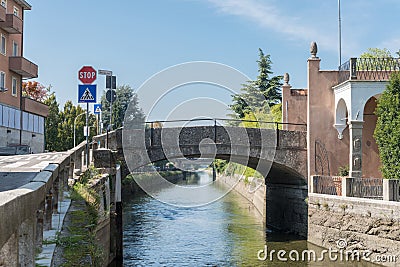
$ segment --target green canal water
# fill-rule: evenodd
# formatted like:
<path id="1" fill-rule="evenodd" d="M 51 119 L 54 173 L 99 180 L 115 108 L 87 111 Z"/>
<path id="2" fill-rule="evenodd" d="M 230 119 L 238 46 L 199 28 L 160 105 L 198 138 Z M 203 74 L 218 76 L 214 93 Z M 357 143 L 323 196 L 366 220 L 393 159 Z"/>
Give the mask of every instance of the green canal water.
<path id="1" fill-rule="evenodd" d="M 376 266 L 369 263 L 363 262 L 334 261 L 329 259 L 327 255 L 323 261 L 302 260 L 302 252 L 306 250 L 315 250 L 318 259 L 321 249 L 297 237 L 271 231 L 265 228 L 261 218 L 257 216 L 246 200 L 235 192 L 231 192 L 221 199 L 205 206 L 194 208 L 183 208 L 167 205 L 150 196 L 143 194 L 126 197 L 124 203 L 123 221 L 124 225 L 124 266 L 280 266 Z M 211 177 L 206 173 L 199 173 L 198 175 L 180 183 L 195 185 L 210 182 Z M 263 261 L 264 253 L 259 252 L 267 247 L 268 254 L 272 251 L 286 250 L 287 261 L 278 260 L 275 252 L 272 262 L 269 257 Z M 174 186 L 158 193 L 164 196 L 174 196 Z M 290 260 L 288 256 L 291 250 L 299 252 L 299 260 Z M 210 190 L 214 190 L 217 194 L 222 189 L 217 186 L 212 186 Z M 293 251 L 291 255 L 297 255 Z"/>

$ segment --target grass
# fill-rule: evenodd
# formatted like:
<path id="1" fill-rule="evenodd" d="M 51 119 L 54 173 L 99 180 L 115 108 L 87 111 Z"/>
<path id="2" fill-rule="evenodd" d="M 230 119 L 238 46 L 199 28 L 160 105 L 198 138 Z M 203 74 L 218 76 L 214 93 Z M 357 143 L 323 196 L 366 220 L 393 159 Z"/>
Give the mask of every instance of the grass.
<path id="1" fill-rule="evenodd" d="M 56 239 L 57 245 L 63 248 L 63 257 L 65 260 L 61 266 L 65 267 L 76 266 L 99 266 L 103 255 L 101 248 L 97 243 L 96 236 L 96 228 L 99 216 L 98 215 L 99 198 L 97 193 L 89 187 L 90 180 L 99 173 L 93 168 L 89 168 L 82 176 L 80 181 L 74 185 L 73 189 L 70 195 L 75 210 L 70 211 L 68 215 L 70 221 L 65 234 L 62 236 L 58 235 Z"/>

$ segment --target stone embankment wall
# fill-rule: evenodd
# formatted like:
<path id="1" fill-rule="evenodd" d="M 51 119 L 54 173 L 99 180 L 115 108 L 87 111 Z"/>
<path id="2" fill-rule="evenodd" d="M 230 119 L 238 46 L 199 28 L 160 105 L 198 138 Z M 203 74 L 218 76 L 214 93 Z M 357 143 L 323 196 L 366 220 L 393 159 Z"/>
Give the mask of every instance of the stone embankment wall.
<path id="1" fill-rule="evenodd" d="M 146 179 L 145 184 L 146 182 L 146 186 L 155 190 L 156 188 L 164 186 L 164 184 L 156 184 L 160 182 L 160 180 L 158 179 L 151 179 L 151 177 L 147 177 L 152 174 L 150 172 L 146 173 L 141 173 L 133 174 L 138 176 L 134 179 L 130 179 L 128 180 L 125 178 L 123 178 L 122 194 L 125 195 L 139 193 L 144 193 L 141 187 L 136 183 L 135 179 Z M 165 176 L 161 174 L 166 180 L 172 183 L 175 183 L 184 178 L 184 174 L 181 172 L 177 172 L 171 175 Z M 157 175 L 157 172 L 155 172 L 154 175 Z M 140 176 L 145 176 L 143 177 Z"/>
<path id="2" fill-rule="evenodd" d="M 114 243 L 112 239 L 111 231 L 112 231 L 110 223 L 111 219 L 110 216 L 113 211 L 110 210 L 111 206 L 111 201 L 110 182 L 108 174 L 105 174 L 100 177 L 101 178 L 95 179 L 89 188 L 95 192 L 98 201 L 97 205 L 98 219 L 96 228 L 94 230 L 96 239 L 96 243 L 100 248 L 102 252 L 101 255 L 102 266 L 107 267 L 114 258 L 114 252 L 115 248 L 110 245 Z"/>
<path id="3" fill-rule="evenodd" d="M 228 186 L 226 187 L 232 188 L 250 202 L 254 207 L 258 214 L 262 216 L 264 222 L 266 218 L 266 188 L 263 181 L 255 178 L 249 178 L 249 183 L 246 183 L 242 180 L 239 181 L 240 177 L 236 176 L 229 176 L 217 175 L 217 182 L 223 186 Z"/>
<path id="4" fill-rule="evenodd" d="M 250 202 L 261 216 L 268 227 L 284 232 L 291 233 L 304 237 L 307 237 L 307 209 L 307 205 L 306 200 L 308 192 L 306 186 L 275 184 L 264 184 L 264 180 L 249 177 L 247 184 L 242 180 L 237 184 L 239 177 L 235 176 L 218 176 L 217 181 L 225 186 L 231 187 Z"/>
<path id="5" fill-rule="evenodd" d="M 338 245 L 342 246 L 345 251 L 355 250 L 371 252 L 370 259 L 386 266 L 398 266 L 400 263 L 400 252 L 398 248 L 400 247 L 400 202 L 387 201 L 326 195 L 310 193 L 308 202 L 309 210 L 309 214 L 308 241 L 322 247 L 338 249 Z"/>
<path id="6" fill-rule="evenodd" d="M 306 238 L 308 229 L 308 212 L 307 199 L 308 193 L 307 186 L 280 184 L 268 184 L 266 186 L 266 194 L 267 226 L 285 232 L 294 234 Z"/>

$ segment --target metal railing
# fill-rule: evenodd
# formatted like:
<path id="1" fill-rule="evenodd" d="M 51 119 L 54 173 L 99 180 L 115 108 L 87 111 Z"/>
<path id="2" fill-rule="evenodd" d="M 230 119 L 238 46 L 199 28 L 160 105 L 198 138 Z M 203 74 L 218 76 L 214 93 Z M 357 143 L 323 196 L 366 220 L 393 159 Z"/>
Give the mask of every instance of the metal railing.
<path id="1" fill-rule="evenodd" d="M 217 142 L 217 128 L 222 126 L 223 127 L 241 127 L 246 128 L 265 129 L 269 129 L 276 130 L 276 146 L 279 147 L 280 145 L 280 131 L 283 125 L 289 125 L 293 126 L 298 127 L 304 132 L 307 128 L 307 124 L 297 123 L 286 123 L 269 121 L 253 120 L 226 119 L 224 118 L 198 118 L 200 119 L 182 120 L 174 120 L 156 121 L 152 121 L 144 122 L 144 127 L 150 130 L 150 146 L 154 145 L 153 144 L 154 134 L 154 130 L 159 128 L 188 127 L 196 127 L 203 126 L 214 127 L 214 134 L 213 138 L 214 142 Z M 164 127 L 168 125 L 171 127 Z"/>
<path id="2" fill-rule="evenodd" d="M 383 178 L 350 178 L 338 176 L 321 176 L 317 175 L 313 177 L 313 193 L 322 194 L 344 196 L 342 189 L 343 185 L 347 188 L 346 197 L 353 197 L 374 199 L 383 200 Z"/>
<path id="3" fill-rule="evenodd" d="M 391 73 L 396 71 L 400 71 L 400 58 L 394 58 L 390 57 L 388 58 L 352 58 L 348 61 L 343 64 L 338 68 L 339 72 L 339 78 L 338 82 L 339 84 L 345 81 L 350 80 L 373 80 L 384 81 L 389 80 Z"/>
<path id="4" fill-rule="evenodd" d="M 353 197 L 365 198 L 376 199 L 383 199 L 383 179 L 381 178 L 353 178 L 352 180 L 351 178 L 350 189 L 350 196 Z"/>
<path id="5" fill-rule="evenodd" d="M 287 123 L 270 121 L 254 120 L 226 119 L 228 118 L 197 118 L 199 119 L 181 120 L 148 121 L 144 123 L 148 128 L 164 128 L 169 125 L 171 127 L 178 127 L 207 126 L 211 126 L 209 122 L 211 122 L 212 126 L 227 126 L 240 127 L 274 129 L 281 129 L 283 125 L 288 125 L 298 127 L 300 131 L 305 131 L 307 128 L 307 124 L 299 123 Z"/>
<path id="6" fill-rule="evenodd" d="M 314 176 L 313 182 L 314 184 L 314 189 L 313 193 L 335 195 L 341 196 L 341 189 L 342 177 L 334 176 Z"/>

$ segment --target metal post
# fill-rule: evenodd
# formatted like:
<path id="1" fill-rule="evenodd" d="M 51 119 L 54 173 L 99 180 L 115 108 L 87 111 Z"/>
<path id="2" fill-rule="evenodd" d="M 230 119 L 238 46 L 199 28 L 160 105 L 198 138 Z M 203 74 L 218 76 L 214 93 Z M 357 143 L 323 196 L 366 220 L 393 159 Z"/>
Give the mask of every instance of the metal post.
<path id="1" fill-rule="evenodd" d="M 116 165 L 116 176 L 115 193 L 115 197 L 116 211 L 115 209 L 116 217 L 116 232 L 117 236 L 116 241 L 116 259 L 118 263 L 123 263 L 123 232 L 122 211 L 122 206 L 121 185 L 121 169 L 120 165 Z"/>
<path id="2" fill-rule="evenodd" d="M 338 31 L 339 37 L 338 35 L 339 49 L 339 66 L 341 66 L 341 49 L 342 51 L 341 44 L 341 11 L 340 0 L 338 0 Z"/>
<path id="3" fill-rule="evenodd" d="M 214 142 L 216 145 L 217 133 L 217 123 L 215 118 L 214 120 Z"/>
<path id="4" fill-rule="evenodd" d="M 96 118 L 96 122 L 97 128 L 96 126 L 97 129 L 96 130 L 98 136 L 100 134 L 99 129 L 100 129 L 99 126 L 99 114 L 97 114 Z"/>
<path id="5" fill-rule="evenodd" d="M 106 132 L 106 148 L 109 149 L 110 149 L 109 142 L 109 127 L 107 127 Z"/>
<path id="6" fill-rule="evenodd" d="M 86 136 L 86 165 L 88 168 L 89 164 L 89 142 L 88 144 L 89 138 L 89 127 L 88 129 L 89 123 L 89 104 L 87 101 L 87 105 L 86 120 L 86 134 L 85 132 Z"/>
<path id="7" fill-rule="evenodd" d="M 73 128 L 74 138 L 74 147 L 76 147 L 76 121 L 78 117 L 86 113 L 84 112 L 80 114 L 75 117 L 74 122 Z"/>
<path id="8" fill-rule="evenodd" d="M 153 145 L 153 141 L 154 129 L 153 122 L 151 122 L 150 127 L 150 147 L 154 146 Z"/>
<path id="9" fill-rule="evenodd" d="M 111 96 L 110 107 L 110 123 L 109 128 L 111 132 L 113 127 L 112 126 L 112 108 L 113 100 L 112 102 L 113 98 Z M 110 91 L 111 93 L 112 96 L 112 91 Z M 108 89 L 111 90 L 113 89 Z"/>
<path id="10" fill-rule="evenodd" d="M 276 141 L 277 139 L 276 143 L 276 147 L 279 148 L 280 144 L 278 143 L 280 143 L 279 140 L 280 139 L 279 132 L 279 125 L 276 121 L 275 123 L 276 127 Z"/>
<path id="11" fill-rule="evenodd" d="M 217 123 L 215 118 L 214 121 L 214 142 L 216 146 L 217 136 Z M 215 164 L 215 160 L 214 158 L 213 165 L 213 181 L 216 181 L 216 171 Z"/>
<path id="12" fill-rule="evenodd" d="M 357 79 L 357 58 L 351 58 L 350 61 L 350 79 Z"/>

